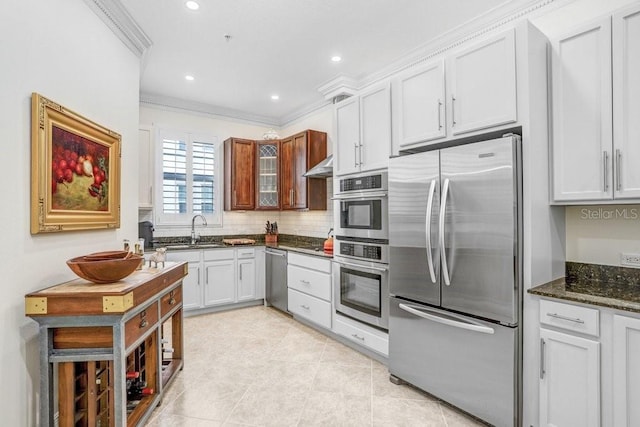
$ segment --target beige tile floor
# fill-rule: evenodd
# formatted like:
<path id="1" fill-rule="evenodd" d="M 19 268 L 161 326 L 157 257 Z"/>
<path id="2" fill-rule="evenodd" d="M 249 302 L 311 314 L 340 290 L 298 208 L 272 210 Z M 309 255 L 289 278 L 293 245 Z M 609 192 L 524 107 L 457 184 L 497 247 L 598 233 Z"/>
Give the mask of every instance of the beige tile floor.
<path id="1" fill-rule="evenodd" d="M 481 425 L 426 394 L 406 385 L 397 386 L 389 382 L 387 369 L 384 365 L 298 322 L 274 309 L 260 306 L 184 319 L 185 366 L 168 389 L 163 402 L 154 412 L 147 426 L 153 427 L 184 426 L 204 427 L 215 426 L 421 426 L 465 427 Z"/>

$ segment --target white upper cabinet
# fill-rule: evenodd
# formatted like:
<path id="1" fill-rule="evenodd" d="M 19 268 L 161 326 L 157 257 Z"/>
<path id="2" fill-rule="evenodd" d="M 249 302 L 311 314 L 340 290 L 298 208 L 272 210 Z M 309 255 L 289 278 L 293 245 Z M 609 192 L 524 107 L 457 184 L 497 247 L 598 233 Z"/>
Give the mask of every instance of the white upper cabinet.
<path id="1" fill-rule="evenodd" d="M 394 113 L 394 124 L 397 128 L 400 148 L 413 144 L 437 140 L 446 137 L 445 96 L 445 75 L 444 60 L 441 59 L 423 66 L 406 74 L 394 79 L 392 91 L 397 92 Z"/>
<path id="2" fill-rule="evenodd" d="M 334 174 L 339 175 L 384 168 L 388 166 L 391 142 L 391 112 L 390 89 L 389 84 L 383 84 L 337 104 L 335 111 L 336 131 L 337 138 L 333 153 L 337 153 L 335 160 Z"/>
<path id="3" fill-rule="evenodd" d="M 577 29 L 553 42 L 552 70 L 553 148 L 553 192 L 555 201 L 601 200 L 612 197 L 611 172 L 612 123 L 611 56 L 611 37 L 610 18 Z"/>
<path id="4" fill-rule="evenodd" d="M 449 57 L 448 71 L 450 84 L 450 93 L 448 99 L 450 105 L 451 129 L 452 135 L 457 135 L 517 121 L 516 85 L 515 29 L 511 29 L 467 48 Z"/>
<path id="5" fill-rule="evenodd" d="M 615 199 L 640 199 L 640 169 L 639 165 L 640 157 L 640 6 L 636 5 L 613 15 L 613 105 L 614 119 L 613 156 L 614 164 L 613 169 L 615 173 L 613 190 Z"/>
<path id="6" fill-rule="evenodd" d="M 334 161 L 335 165 L 334 172 L 335 175 L 357 172 L 359 169 L 358 158 L 359 144 L 360 146 L 359 97 L 353 97 L 340 103 L 336 108 L 337 146 L 334 150 L 336 154 Z"/>
<path id="7" fill-rule="evenodd" d="M 561 203 L 640 201 L 640 170 L 637 166 L 640 155 L 640 51 L 640 8 L 637 4 L 613 15 L 577 29 L 553 42 L 552 71 L 553 132 L 552 153 L 553 201 Z"/>

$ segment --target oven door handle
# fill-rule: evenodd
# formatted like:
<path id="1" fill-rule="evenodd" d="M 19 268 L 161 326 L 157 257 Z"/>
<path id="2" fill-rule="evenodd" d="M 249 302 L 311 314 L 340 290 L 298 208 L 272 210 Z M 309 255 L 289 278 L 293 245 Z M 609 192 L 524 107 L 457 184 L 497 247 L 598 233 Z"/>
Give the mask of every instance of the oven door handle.
<path id="1" fill-rule="evenodd" d="M 446 325 L 462 329 L 488 334 L 494 334 L 494 329 L 470 320 L 460 318 L 449 313 L 448 316 L 456 318 L 460 320 L 454 320 L 450 318 L 441 317 L 438 312 L 433 312 L 423 307 L 419 308 L 400 303 L 399 308 L 407 312 L 427 320 L 429 320 Z"/>
<path id="2" fill-rule="evenodd" d="M 338 264 L 346 266 L 353 267 L 360 269 L 365 269 L 378 271 L 383 272 L 387 272 L 389 268 L 379 267 L 369 266 L 365 266 L 353 263 L 351 263 L 343 261 L 336 261 Z"/>
<path id="3" fill-rule="evenodd" d="M 379 198 L 383 197 L 386 198 L 388 193 L 382 192 L 373 192 L 371 193 L 361 193 L 350 195 L 335 196 L 330 199 L 333 200 L 368 200 L 374 198 Z"/>

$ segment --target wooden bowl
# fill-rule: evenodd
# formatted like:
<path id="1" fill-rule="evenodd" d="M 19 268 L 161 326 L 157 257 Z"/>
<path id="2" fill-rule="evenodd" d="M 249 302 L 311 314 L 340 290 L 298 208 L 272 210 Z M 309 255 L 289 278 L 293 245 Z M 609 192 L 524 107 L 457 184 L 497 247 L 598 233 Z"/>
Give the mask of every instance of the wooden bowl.
<path id="1" fill-rule="evenodd" d="M 96 261 L 114 259 L 121 259 L 127 257 L 130 253 L 129 251 L 120 250 L 116 251 L 111 251 L 99 252 L 90 254 L 83 257 L 85 261 Z"/>
<path id="2" fill-rule="evenodd" d="M 74 258 L 67 261 L 67 264 L 72 271 L 79 276 L 94 283 L 103 284 L 116 282 L 130 275 L 140 264 L 143 258 L 142 256 L 133 254 L 126 258 L 99 260 L 86 260 L 84 256 Z"/>

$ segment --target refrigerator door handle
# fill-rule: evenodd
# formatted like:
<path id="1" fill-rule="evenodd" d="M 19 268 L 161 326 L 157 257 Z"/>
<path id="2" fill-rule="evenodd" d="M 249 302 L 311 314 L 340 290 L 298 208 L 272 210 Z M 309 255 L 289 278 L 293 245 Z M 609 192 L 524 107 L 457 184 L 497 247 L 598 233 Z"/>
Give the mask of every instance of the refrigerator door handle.
<path id="1" fill-rule="evenodd" d="M 450 286 L 450 279 L 447 261 L 446 257 L 445 244 L 445 234 L 444 232 L 445 224 L 446 204 L 448 195 L 449 187 L 449 179 L 445 178 L 443 185 L 441 203 L 439 219 L 439 223 L 440 245 L 442 265 L 442 269 L 444 281 L 446 286 Z"/>
<path id="2" fill-rule="evenodd" d="M 433 204 L 433 199 L 434 197 L 436 180 L 435 179 L 431 181 L 428 198 L 426 210 L 426 220 L 425 218 L 426 226 L 426 244 L 427 258 L 430 277 L 432 282 L 435 283 L 436 281 L 435 273 L 434 264 L 432 256 L 431 239 L 431 215 Z"/>
<path id="3" fill-rule="evenodd" d="M 424 319 L 429 320 L 453 327 L 488 334 L 494 334 L 494 329 L 472 321 L 467 319 L 463 319 L 452 314 L 448 314 L 448 316 L 457 318 L 460 320 L 454 320 L 450 318 L 441 317 L 438 312 L 432 312 L 424 307 L 419 308 L 400 303 L 399 308 L 407 312 L 415 315 Z"/>

